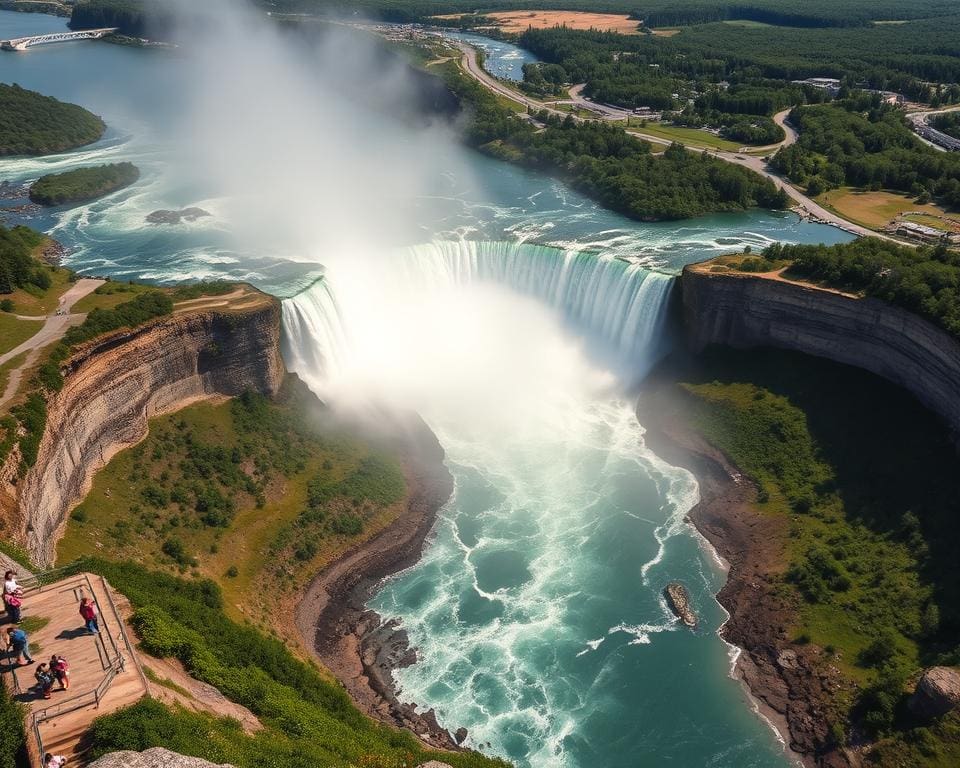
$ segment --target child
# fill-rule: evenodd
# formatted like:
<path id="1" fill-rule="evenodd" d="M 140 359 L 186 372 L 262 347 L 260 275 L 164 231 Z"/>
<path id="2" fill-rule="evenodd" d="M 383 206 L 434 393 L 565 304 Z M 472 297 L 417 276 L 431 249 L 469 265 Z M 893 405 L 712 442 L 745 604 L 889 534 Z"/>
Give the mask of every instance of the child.
<path id="1" fill-rule="evenodd" d="M 96 605 L 90 597 L 83 597 L 80 602 L 79 612 L 85 622 L 86 628 L 91 635 L 95 635 L 99 633 L 98 616 Z"/>
<path id="2" fill-rule="evenodd" d="M 45 663 L 41 663 L 38 667 L 35 673 L 35 677 L 44 699 L 51 699 L 51 691 L 54 681 L 54 676 Z"/>
<path id="3" fill-rule="evenodd" d="M 50 660 L 49 667 L 59 684 L 61 690 L 65 690 L 70 687 L 69 674 L 69 664 L 64 657 L 54 654 Z"/>
<path id="4" fill-rule="evenodd" d="M 21 629 L 12 627 L 7 629 L 7 647 L 15 656 L 18 665 L 32 664 L 35 662 L 29 654 L 28 643 L 28 635 Z"/>
<path id="5" fill-rule="evenodd" d="M 56 756 L 48 752 L 44 757 L 44 768 L 62 768 L 66 765 L 67 761 L 66 757 L 62 756 Z"/>

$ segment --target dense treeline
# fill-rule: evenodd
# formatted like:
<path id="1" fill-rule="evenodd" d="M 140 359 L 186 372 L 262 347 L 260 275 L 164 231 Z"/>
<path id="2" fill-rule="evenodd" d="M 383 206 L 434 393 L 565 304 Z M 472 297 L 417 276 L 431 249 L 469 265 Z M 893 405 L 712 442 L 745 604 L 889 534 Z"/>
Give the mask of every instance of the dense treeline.
<path id="1" fill-rule="evenodd" d="M 764 250 L 764 256 L 771 261 L 786 259 L 791 261 L 790 272 L 837 288 L 853 290 L 888 302 L 923 316 L 960 339 L 960 253 L 942 246 L 914 249 L 876 238 L 862 238 L 852 242 L 833 246 L 773 244 Z"/>
<path id="2" fill-rule="evenodd" d="M 121 34 L 145 38 L 149 33 L 149 21 L 150 13 L 157 5 L 151 0 L 84 0 L 73 6 L 69 27 L 73 30 L 118 27 Z"/>
<path id="3" fill-rule="evenodd" d="M 87 168 L 82 168 L 55 174 L 49 174 L 41 177 L 30 188 L 29 195 L 31 200 L 42 205 L 55 206 L 69 203 L 89 201 L 116 191 L 136 182 L 139 177 L 139 170 L 132 163 L 122 162 Z"/>
<path id="4" fill-rule="evenodd" d="M 79 106 L 65 103 L 18 86 L 0 83 L 0 155 L 39 155 L 60 152 L 94 142 L 101 137 L 106 127 L 101 119 Z"/>
<path id="5" fill-rule="evenodd" d="M 943 132 L 956 138 L 960 138 L 960 111 L 950 113 L 932 116 L 928 121 L 933 127 Z"/>
<path id="6" fill-rule="evenodd" d="M 875 20 L 893 20 L 927 18 L 957 11 L 953 0 L 918 0 L 908 3 L 897 0 L 846 0 L 840 4 L 832 0 L 808 0 L 800 4 L 787 0 L 589 0 L 488 0 L 478 3 L 473 0 L 273 0 L 272 7 L 287 10 L 347 10 L 396 21 L 415 21 L 431 15 L 506 10 L 542 9 L 553 10 L 578 10 L 632 14 L 652 26 L 678 26 L 730 19 L 742 19 L 786 25 L 817 27 L 865 25 Z"/>
<path id="7" fill-rule="evenodd" d="M 562 179 L 576 189 L 612 209 L 634 218 L 645 220 L 686 218 L 711 212 L 741 210 L 752 207 L 786 208 L 789 200 L 772 182 L 744 168 L 673 145 L 660 156 L 652 155 L 649 144 L 629 136 L 620 127 L 596 122 L 581 123 L 544 114 L 536 116 L 545 129 L 539 130 L 499 104 L 494 96 L 475 81 L 460 74 L 452 63 L 445 70 L 449 86 L 474 113 L 467 134 L 467 142 L 487 153 Z"/>
<path id="8" fill-rule="evenodd" d="M 834 187 L 845 185 L 893 189 L 921 197 L 934 196 L 949 207 L 960 207 L 960 155 L 938 151 L 920 142 L 907 126 L 900 111 L 881 103 L 877 97 L 866 96 L 844 100 L 835 104 L 797 107 L 790 116 L 800 135 L 799 142 L 779 151 L 772 161 L 773 166 L 797 183 L 805 185 L 812 196 Z"/>
<path id="9" fill-rule="evenodd" d="M 0 294 L 12 293 L 15 289 L 30 286 L 45 289 L 50 286 L 51 280 L 48 270 L 32 256 L 33 250 L 43 242 L 45 236 L 24 226 L 18 226 L 8 229 L 0 225 Z"/>

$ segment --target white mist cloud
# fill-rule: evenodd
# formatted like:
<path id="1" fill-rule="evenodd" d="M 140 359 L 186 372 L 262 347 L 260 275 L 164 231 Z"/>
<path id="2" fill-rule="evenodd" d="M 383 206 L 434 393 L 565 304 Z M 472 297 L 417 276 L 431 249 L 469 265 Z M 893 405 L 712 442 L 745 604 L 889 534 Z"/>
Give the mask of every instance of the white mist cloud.
<path id="1" fill-rule="evenodd" d="M 203 178 L 226 202 L 228 223 L 247 250 L 252 246 L 265 253 L 286 253 L 299 260 L 325 263 L 416 236 L 416 209 L 423 204 L 443 172 L 469 173 L 458 160 L 450 130 L 442 122 L 416 129 L 393 116 L 414 104 L 417 94 L 408 69 L 378 51 L 376 41 L 364 33 L 340 25 L 305 22 L 297 29 L 283 27 L 242 1 L 210 0 L 198 4 L 180 0 L 179 52 L 188 59 L 187 102 L 180 139 L 189 171 Z"/>

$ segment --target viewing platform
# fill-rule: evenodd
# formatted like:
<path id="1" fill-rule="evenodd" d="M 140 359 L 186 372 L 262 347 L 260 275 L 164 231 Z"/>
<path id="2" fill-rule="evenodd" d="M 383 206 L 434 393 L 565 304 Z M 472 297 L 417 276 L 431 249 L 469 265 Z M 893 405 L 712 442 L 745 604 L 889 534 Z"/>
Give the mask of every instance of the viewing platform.
<path id="1" fill-rule="evenodd" d="M 44 752 L 66 756 L 71 766 L 85 763 L 84 747 L 81 740 L 95 718 L 128 706 L 148 695 L 148 683 L 126 631 L 117 603 L 123 600 L 101 576 L 62 569 L 23 580 L 23 616 L 35 664 L 16 667 L 14 658 L 6 657 L 0 667 L 0 676 L 15 700 L 26 708 L 25 731 L 32 766 L 40 766 Z M 38 665 L 48 661 L 53 653 L 62 656 L 69 662 L 70 688 L 62 691 L 55 682 L 50 699 L 45 699 L 35 685 L 34 673 Z M 99 635 L 89 635 L 78 611 L 81 597 L 92 597 L 99 609 Z M 4 618 L 0 631 L 4 632 L 9 625 Z"/>

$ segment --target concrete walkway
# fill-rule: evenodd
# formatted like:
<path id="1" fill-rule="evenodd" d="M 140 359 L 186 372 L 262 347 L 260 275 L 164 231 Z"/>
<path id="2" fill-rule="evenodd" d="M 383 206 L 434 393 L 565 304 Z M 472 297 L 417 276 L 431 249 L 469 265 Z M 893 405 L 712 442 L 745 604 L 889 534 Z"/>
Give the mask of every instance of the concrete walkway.
<path id="1" fill-rule="evenodd" d="M 17 392 L 24 373 L 36 362 L 41 350 L 48 345 L 60 339 L 69 327 L 83 321 L 85 314 L 71 314 L 70 310 L 75 303 L 91 293 L 105 281 L 85 278 L 79 280 L 60 298 L 58 312 L 62 310 L 64 314 L 55 313 L 47 316 L 45 323 L 37 333 L 18 346 L 0 356 L 0 366 L 27 351 L 29 353 L 22 364 L 11 372 L 6 388 L 0 395 L 0 407 Z"/>

